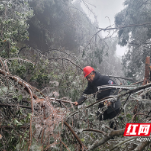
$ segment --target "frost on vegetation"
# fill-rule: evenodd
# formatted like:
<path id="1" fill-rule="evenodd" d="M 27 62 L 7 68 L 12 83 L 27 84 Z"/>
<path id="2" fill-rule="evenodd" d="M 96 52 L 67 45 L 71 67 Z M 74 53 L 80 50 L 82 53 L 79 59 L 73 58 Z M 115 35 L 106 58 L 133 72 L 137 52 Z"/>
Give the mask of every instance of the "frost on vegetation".
<path id="1" fill-rule="evenodd" d="M 59 128 L 59 124 L 62 123 L 66 115 L 66 111 L 59 108 L 54 108 L 54 107 L 51 102 L 52 102 L 51 99 L 47 98 L 44 100 L 42 100 L 38 102 L 35 101 L 34 104 L 34 112 L 32 124 L 34 125 L 34 128 L 36 132 L 35 135 L 35 137 L 38 141 L 40 135 L 43 130 L 44 132 L 44 140 L 47 142 L 50 135 L 55 139 L 57 139 L 61 136 L 59 136 L 60 133 Z M 41 107 L 45 107 L 44 109 Z"/>
<path id="2" fill-rule="evenodd" d="M 49 81 L 50 84 L 52 84 L 57 87 L 59 86 L 59 82 L 57 81 Z"/>

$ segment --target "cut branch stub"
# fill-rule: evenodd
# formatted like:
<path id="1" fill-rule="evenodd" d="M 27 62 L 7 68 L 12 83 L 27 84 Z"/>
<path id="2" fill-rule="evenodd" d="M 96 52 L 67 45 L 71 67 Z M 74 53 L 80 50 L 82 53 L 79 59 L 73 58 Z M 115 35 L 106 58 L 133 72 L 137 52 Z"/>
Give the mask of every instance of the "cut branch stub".
<path id="1" fill-rule="evenodd" d="M 146 57 L 145 68 L 145 75 L 143 85 L 144 85 L 150 82 L 150 67 L 149 69 L 150 65 L 150 57 L 148 56 Z"/>

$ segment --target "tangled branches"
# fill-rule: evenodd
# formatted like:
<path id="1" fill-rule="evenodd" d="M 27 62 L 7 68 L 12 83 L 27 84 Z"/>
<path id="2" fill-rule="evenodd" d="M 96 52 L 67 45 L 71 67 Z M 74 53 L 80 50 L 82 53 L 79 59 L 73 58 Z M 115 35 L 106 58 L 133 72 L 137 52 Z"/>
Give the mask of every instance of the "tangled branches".
<path id="1" fill-rule="evenodd" d="M 8 68 L 7 64 L 7 60 L 1 58 L 0 62 L 1 62 L 2 69 L 0 69 L 1 81 L 0 79 L 1 85 L 1 97 L 0 101 L 1 119 L 0 126 L 3 138 L 3 149 L 8 149 L 7 146 L 11 146 L 15 144 L 17 149 L 20 150 L 24 149 L 25 150 L 29 150 L 33 147 L 31 142 L 36 141 L 37 144 L 41 144 L 41 147 L 46 150 L 51 147 L 56 145 L 60 139 L 61 128 L 59 124 L 63 123 L 65 116 L 69 111 L 65 105 L 61 109 L 56 107 L 60 105 L 60 100 L 55 101 L 55 98 L 50 98 L 46 97 L 40 100 L 39 97 L 43 97 L 41 92 L 33 87 L 28 83 L 23 80 L 19 77 L 11 75 Z M 8 137 L 14 138 L 13 140 L 9 140 Z M 71 102 L 66 100 L 65 100 L 65 102 Z M 50 139 L 52 143 L 50 145 Z M 28 132 L 30 134 L 28 137 Z M 11 133 L 8 132 L 11 131 Z"/>
<path id="2" fill-rule="evenodd" d="M 46 96 L 39 90 L 23 80 L 19 76 L 14 76 L 10 73 L 7 60 L 0 58 L 1 65 L 0 74 L 0 95 L 1 93 L 0 102 L 0 127 L 1 131 L 0 134 L 2 142 L 0 149 L 4 150 L 5 149 L 9 150 L 9 148 L 15 147 L 16 150 L 52 150 L 50 149 L 59 150 L 93 150 L 97 148 L 100 150 L 114 150 L 116 149 L 123 150 L 123 148 L 128 151 L 131 150 L 141 150 L 150 145 L 149 142 L 142 143 L 135 138 L 126 138 L 122 136 L 125 128 L 125 124 L 129 122 L 141 122 L 143 123 L 150 122 L 151 118 L 150 111 L 150 99 L 151 83 L 141 86 L 137 82 L 137 85 L 118 85 L 100 87 L 100 89 L 106 89 L 111 88 L 118 89 L 121 91 L 116 95 L 105 98 L 96 102 L 94 99 L 93 95 L 89 95 L 86 103 L 81 106 L 76 111 L 71 100 L 66 97 L 61 98 Z M 118 116 L 111 120 L 100 121 L 97 116 L 96 113 L 98 109 L 98 104 L 107 100 L 114 103 L 117 99 L 121 99 L 122 105 L 121 112 Z M 107 127 L 112 123 L 112 128 Z M 56 81 L 55 84 L 59 85 Z M 126 145 L 128 147 L 122 147 Z"/>

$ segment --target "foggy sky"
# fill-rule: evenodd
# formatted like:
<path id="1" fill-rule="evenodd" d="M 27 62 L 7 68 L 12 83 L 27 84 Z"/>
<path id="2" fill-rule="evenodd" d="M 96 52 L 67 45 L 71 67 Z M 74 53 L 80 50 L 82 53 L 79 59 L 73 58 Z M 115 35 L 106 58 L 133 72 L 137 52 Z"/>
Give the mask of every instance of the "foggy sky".
<path id="1" fill-rule="evenodd" d="M 114 24 L 114 16 L 124 8 L 123 4 L 124 0 L 85 0 L 86 3 L 89 3 L 89 5 L 88 5 L 93 11 L 96 15 L 97 17 L 97 19 L 99 23 L 99 27 L 104 28 L 105 28 L 110 25 L 110 23 L 108 19 L 104 17 L 108 16 L 110 18 L 111 24 Z M 86 10 L 87 12 L 90 15 L 91 19 L 93 15 L 92 14 L 90 11 Z M 90 5 L 91 4 L 93 5 Z"/>
<path id="2" fill-rule="evenodd" d="M 97 16 L 97 20 L 100 28 L 105 28 L 109 26 L 114 24 L 114 19 L 115 15 L 121 11 L 124 7 L 124 5 L 123 4 L 125 0 L 85 0 L 86 3 L 89 3 L 88 6 L 94 13 Z M 118 45 L 117 44 L 117 48 L 116 52 L 117 56 L 122 56 L 124 54 L 126 47 L 121 47 Z M 82 4 L 82 6 L 83 8 L 91 19 L 93 21 L 94 21 L 94 17 L 92 13 Z M 109 33 L 103 32 L 101 33 L 103 37 Z"/>

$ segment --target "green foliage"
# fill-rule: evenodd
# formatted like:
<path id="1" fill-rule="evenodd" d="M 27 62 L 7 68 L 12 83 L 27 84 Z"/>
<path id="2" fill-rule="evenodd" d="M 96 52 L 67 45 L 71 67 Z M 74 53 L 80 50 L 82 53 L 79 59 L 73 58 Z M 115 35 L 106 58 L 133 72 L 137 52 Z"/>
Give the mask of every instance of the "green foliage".
<path id="1" fill-rule="evenodd" d="M 29 82 L 34 86 L 42 90 L 44 88 L 49 88 L 47 92 L 42 92 L 47 96 L 51 96 L 54 91 L 59 93 L 59 98 L 64 97 L 68 97 L 73 101 L 77 101 L 88 82 L 83 80 L 83 76 L 80 69 L 70 62 L 75 62 L 78 66 L 81 62 L 82 66 L 90 64 L 94 67 L 96 67 L 102 63 L 103 58 L 106 54 L 111 55 L 105 50 L 107 50 L 106 46 L 101 44 L 99 40 L 93 40 L 91 45 L 88 46 L 86 50 L 82 50 L 83 56 L 80 52 L 79 58 L 71 55 L 65 55 L 61 52 L 57 54 L 55 53 L 50 53 L 45 57 L 39 53 L 32 54 L 32 51 L 27 54 L 23 58 L 27 59 L 31 58 L 35 65 L 26 61 L 26 63 L 17 59 L 8 60 L 12 57 L 18 57 L 22 48 L 20 48 L 21 41 L 27 40 L 29 39 L 28 30 L 29 26 L 27 23 L 28 19 L 32 17 L 33 13 L 26 0 L 17 1 L 13 0 L 14 1 L 4 1 L 0 2 L 0 7 L 2 14 L 0 19 L 1 27 L 0 27 L 3 31 L 0 38 L 0 56 L 8 59 L 7 65 L 11 74 L 16 75 Z M 74 9 L 69 1 L 51 0 L 34 0 L 30 2 L 30 6 L 33 6 L 35 16 L 28 23 L 32 26 L 29 30 L 31 38 L 30 40 L 35 40 L 32 44 L 36 43 L 41 50 L 52 47 L 63 47 L 66 49 L 70 49 L 74 52 L 80 46 L 86 45 L 86 43 L 96 31 L 96 28 L 86 16 L 85 14 L 82 15 Z M 20 106 L 14 107 L 3 108 L 3 112 L 6 116 L 1 124 L 11 127 L 11 133 L 4 132 L 4 143 L 7 147 L 6 150 L 27 150 L 27 146 L 29 145 L 29 125 L 31 117 L 30 111 L 27 108 L 31 106 L 29 96 L 24 92 L 25 88 L 20 85 L 16 82 L 13 87 L 0 87 L 0 93 L 3 99 L 4 99 L 2 103 L 15 104 L 19 104 L 24 108 L 18 107 Z M 41 146 L 33 140 L 33 144 L 31 144 L 31 150 L 41 150 Z M 74 139 L 73 144 L 69 144 L 69 148 L 74 151 L 77 143 Z M 86 119 L 91 125 L 94 119 L 94 115 L 89 115 L 88 119 Z M 88 144 L 90 138 L 81 137 L 81 142 Z M 57 57 L 63 57 L 70 60 L 72 61 L 62 60 L 53 59 L 53 62 L 51 59 Z M 111 53 L 115 52 L 115 44 L 113 40 Z M 81 124 L 82 129 L 86 127 L 86 124 L 84 120 Z M 96 139 L 98 137 L 94 134 L 90 134 L 92 139 Z M 95 100 L 91 98 L 87 104 L 91 103 Z M 0 149 L 4 146 L 0 142 Z M 7 79 L 3 82 L 7 84 Z M 54 142 L 54 138 L 49 140 Z M 7 5 L 4 7 L 3 2 Z M 55 146 L 52 150 L 56 150 Z M 44 38 L 38 38 L 42 36 Z"/>
<path id="2" fill-rule="evenodd" d="M 115 23 L 117 27 L 122 26 L 127 26 L 131 25 L 131 27 L 127 27 L 123 29 L 119 29 L 118 34 L 118 43 L 122 46 L 128 46 L 128 50 L 127 54 L 123 57 L 123 61 L 124 71 L 127 77 L 132 77 L 138 79 L 136 80 L 143 78 L 143 72 L 142 72 L 144 67 L 143 65 L 145 61 L 146 56 L 150 56 L 150 39 L 151 37 L 150 32 L 150 28 L 151 28 L 149 24 L 147 26 L 147 23 L 149 23 L 151 19 L 151 0 L 146 1 L 142 0 L 135 0 L 131 1 L 125 0 L 125 4 L 124 2 L 125 7 L 122 11 L 117 14 L 115 18 Z M 138 26 L 138 25 L 142 25 L 143 26 Z"/>
<path id="3" fill-rule="evenodd" d="M 5 0 L 0 2 L 0 8 L 1 12 L 0 17 L 1 30 L 0 43 L 0 51 L 3 57 L 9 57 L 13 56 L 18 53 L 19 50 L 18 49 L 16 45 L 18 41 L 22 41 L 29 38 L 28 36 L 28 32 L 27 30 L 29 26 L 28 25 L 26 21 L 33 16 L 33 12 L 30 8 L 27 2 L 29 1 L 20 1 L 18 4 L 18 2 L 14 0 L 12 1 L 8 0 L 8 1 Z"/>
<path id="4" fill-rule="evenodd" d="M 20 49 L 17 45 L 17 43 L 21 41 L 28 40 L 29 38 L 27 28 L 28 30 L 29 26 L 27 22 L 27 20 L 33 16 L 33 12 L 31 8 L 29 7 L 28 2 L 29 1 L 23 0 L 19 1 L 11 0 L 2 0 L 4 1 L 0 1 L 0 25 L 1 23 L 0 30 L 1 31 L 0 38 L 0 57 L 6 58 L 10 59 L 9 58 L 18 56 L 19 50 Z M 19 127 L 24 126 L 29 123 L 30 117 L 28 113 L 23 109 L 19 109 L 15 111 L 13 109 L 9 109 L 10 111 L 8 112 L 8 108 L 3 108 L 3 113 L 8 113 L 5 115 L 8 115 L 3 120 L 1 124 L 6 126 L 6 130 L 3 131 L 3 144 L 1 142 L 0 145 L 1 149 L 4 150 L 3 146 L 4 143 L 5 145 L 5 150 L 10 151 L 16 151 L 16 145 L 20 142 L 29 139 L 28 138 L 29 130 L 21 131 Z M 23 98 L 23 96 L 19 90 L 17 90 L 10 86 L 7 87 L 1 86 L 0 91 L 2 97 L 3 95 L 3 102 L 1 99 L 1 103 L 6 103 L 5 99 L 6 95 L 7 94 L 11 96 L 10 102 L 14 102 L 16 101 L 17 103 L 22 102 Z M 10 62 L 8 60 L 7 64 L 12 74 L 15 74 L 23 78 L 25 78 L 26 67 L 25 65 L 21 65 L 17 60 L 14 60 Z M 14 113 L 13 118 L 8 120 L 7 117 L 8 116 L 12 117 L 11 113 Z M 20 121 L 20 117 L 25 117 L 21 120 Z M 26 144 L 27 146 L 27 141 Z"/>
<path id="5" fill-rule="evenodd" d="M 98 58 L 99 62 L 100 65 L 102 61 L 103 51 L 103 47 L 102 49 L 96 48 L 98 49 L 94 52 L 95 54 L 95 58 Z"/>
<path id="6" fill-rule="evenodd" d="M 133 40 L 135 40 L 137 44 L 137 42 L 142 42 L 145 40 L 149 39 L 151 37 L 147 37 L 148 29 L 151 26 L 135 26 L 136 25 L 146 23 L 150 21 L 151 18 L 150 7 L 151 9 L 149 1 L 146 3 L 142 0 L 134 0 L 130 2 L 126 1 L 124 3 L 126 7 L 119 13 L 117 14 L 115 18 L 115 22 L 116 26 L 121 26 L 133 24 L 134 26 L 127 28 L 123 29 L 120 29 L 118 33 L 119 37 L 119 44 L 124 46 L 125 45 L 130 41 Z M 139 34 L 143 33 L 142 34 L 142 35 Z"/>

